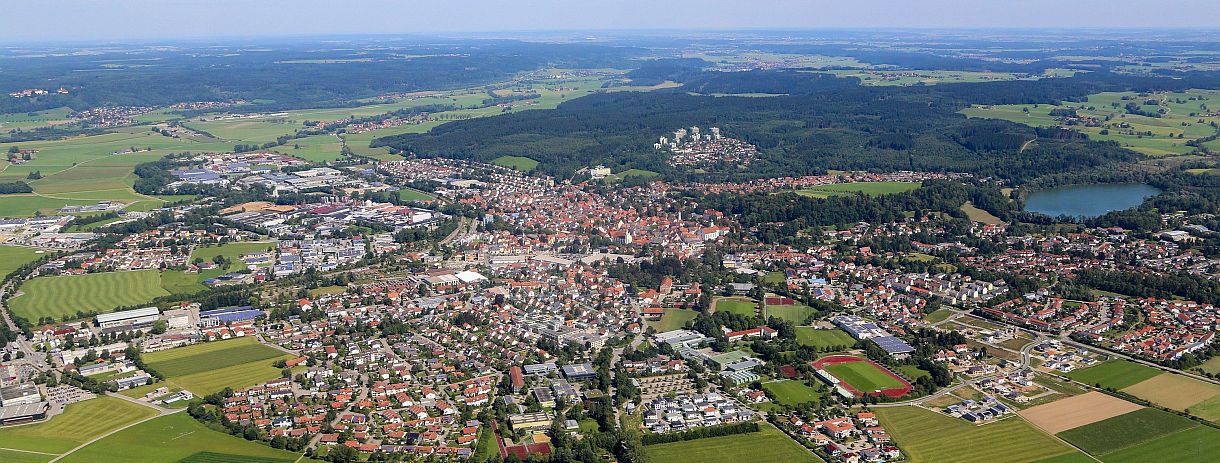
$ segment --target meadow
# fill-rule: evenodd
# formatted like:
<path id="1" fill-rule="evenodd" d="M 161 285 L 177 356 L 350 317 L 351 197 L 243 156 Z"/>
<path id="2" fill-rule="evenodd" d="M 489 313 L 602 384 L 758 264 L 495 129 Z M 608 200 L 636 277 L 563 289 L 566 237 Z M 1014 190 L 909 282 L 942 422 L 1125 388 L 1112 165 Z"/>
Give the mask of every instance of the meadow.
<path id="1" fill-rule="evenodd" d="M 40 277 L 26 281 L 20 288 L 22 295 L 10 299 L 10 307 L 13 313 L 33 321 L 45 316 L 60 319 L 65 316 L 74 317 L 78 311 L 105 313 L 122 306 L 129 306 L 147 303 L 160 296 L 171 294 L 161 286 L 161 280 L 158 269 L 101 273 L 66 276 Z"/>
<path id="2" fill-rule="evenodd" d="M 1200 425 L 1192 420 L 1153 408 L 1144 408 L 1058 433 L 1055 435 L 1094 456 L 1101 456 L 1131 446 L 1146 442 Z"/>
<path id="3" fill-rule="evenodd" d="M 143 359 L 150 368 L 168 377 L 178 377 L 279 357 L 284 355 L 281 351 L 258 343 L 253 337 L 241 337 L 234 339 L 201 343 L 183 347 L 144 354 Z"/>
<path id="4" fill-rule="evenodd" d="M 1039 431 L 1022 420 L 1016 418 L 1008 419 L 982 426 L 975 426 L 963 420 L 920 408 L 911 406 L 879 408 L 874 410 L 881 422 L 904 452 L 910 462 L 965 463 L 992 461 L 1035 461 L 1055 457 L 1072 458 L 1066 455 L 1085 456 L 1071 447 Z"/>
<path id="5" fill-rule="evenodd" d="M 832 196 L 860 193 L 872 196 L 899 193 L 913 190 L 919 187 L 920 183 L 910 182 L 884 181 L 886 182 L 862 182 L 833 184 L 817 186 L 796 191 L 799 195 L 817 198 L 824 198 Z"/>
<path id="6" fill-rule="evenodd" d="M 220 245 L 197 248 L 193 250 L 188 261 L 193 262 L 198 258 L 208 263 L 218 256 L 222 256 L 231 262 L 230 264 L 207 270 L 201 270 L 198 274 L 197 280 L 201 282 L 228 273 L 241 271 L 246 269 L 248 265 L 240 260 L 241 255 L 273 251 L 276 246 L 274 242 L 233 242 Z"/>
<path id="7" fill-rule="evenodd" d="M 100 397 L 68 405 L 63 413 L 41 423 L 20 426 L 0 428 L 0 448 L 14 449 L 36 452 L 62 454 L 96 437 L 123 426 L 156 415 L 155 411 L 151 408 L 110 397 Z"/>
<path id="8" fill-rule="evenodd" d="M 398 190 L 400 200 L 405 201 L 431 201 L 436 199 L 435 197 L 427 193 L 418 190 L 407 188 Z"/>
<path id="9" fill-rule="evenodd" d="M 781 404 L 795 406 L 803 403 L 817 401 L 823 394 L 816 389 L 809 386 L 800 381 L 792 380 L 784 380 L 772 382 L 764 383 L 762 387 L 774 397 L 774 401 Z"/>
<path id="10" fill-rule="evenodd" d="M 790 439 L 772 425 L 761 422 L 759 432 L 652 445 L 646 446 L 645 451 L 652 461 L 672 463 L 735 463 L 747 461 L 802 462 L 813 462 L 820 461 L 813 454 Z"/>
<path id="11" fill-rule="evenodd" d="M 272 151 L 317 163 L 340 160 L 346 158 L 342 154 L 343 140 L 333 135 L 315 135 L 303 138 L 291 140 L 286 144 L 273 148 Z"/>
<path id="12" fill-rule="evenodd" d="M 827 348 L 837 346 L 852 346 L 857 341 L 845 332 L 839 329 L 818 329 L 811 327 L 796 327 L 796 338 L 799 344 L 821 348 Z"/>
<path id="13" fill-rule="evenodd" d="M 36 249 L 24 247 L 0 245 L 0 278 L 11 273 L 21 266 L 37 259 L 42 255 Z"/>
<path id="14" fill-rule="evenodd" d="M 528 172 L 536 168 L 539 163 L 537 161 L 527 157 L 517 156 L 502 156 L 492 160 L 493 164 L 514 169 L 523 172 Z"/>
<path id="15" fill-rule="evenodd" d="M 1095 385 L 1106 388 L 1122 389 L 1137 384 L 1162 373 L 1157 369 L 1129 361 L 1115 359 L 1090 367 L 1075 370 L 1066 374 L 1069 378 L 1086 384 Z"/>
<path id="16" fill-rule="evenodd" d="M 147 421 L 123 430 L 91 444 L 64 457 L 63 463 L 89 463 L 103 461 L 122 461 L 126 463 L 157 463 L 183 460 L 203 451 L 235 456 L 235 461 L 247 461 L 254 458 L 296 461 L 301 455 L 253 442 L 211 430 L 184 413 L 176 413 Z"/>
<path id="17" fill-rule="evenodd" d="M 658 332 L 664 332 L 682 328 L 688 321 L 692 320 L 697 316 L 697 312 L 692 310 L 678 309 L 664 309 L 664 312 L 660 320 L 647 322 L 649 326 L 653 327 Z"/>
<path id="18" fill-rule="evenodd" d="M 1215 456 L 1220 453 L 1220 430 L 1205 426 L 1197 426 L 1183 431 L 1168 435 L 1161 438 L 1130 447 L 1102 456 L 1101 460 L 1106 463 L 1140 463 L 1152 461 L 1157 461 L 1191 463 L 1203 463 L 1215 461 Z"/>
<path id="19" fill-rule="evenodd" d="M 906 386 L 872 364 L 862 361 L 832 364 L 824 366 L 825 370 L 844 382 L 864 393 L 893 388 L 901 388 Z"/>

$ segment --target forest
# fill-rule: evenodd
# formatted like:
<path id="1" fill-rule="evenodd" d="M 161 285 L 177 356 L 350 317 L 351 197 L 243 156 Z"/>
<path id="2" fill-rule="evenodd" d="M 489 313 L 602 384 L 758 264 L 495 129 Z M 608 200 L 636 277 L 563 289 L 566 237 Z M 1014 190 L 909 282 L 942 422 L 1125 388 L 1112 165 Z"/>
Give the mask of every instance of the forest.
<path id="1" fill-rule="evenodd" d="M 1110 142 L 1092 142 L 1071 131 L 1038 129 L 1003 121 L 967 119 L 956 111 L 973 104 L 1046 103 L 1079 99 L 1100 91 L 1220 88 L 1220 74 L 1194 73 L 1175 79 L 1099 73 L 1081 74 L 1070 78 L 903 87 L 869 87 L 856 85 L 854 79 L 833 79 L 824 74 L 786 71 L 755 71 L 738 73 L 690 72 L 691 66 L 683 62 L 648 74 L 654 78 L 685 78 L 684 86 L 668 91 L 594 94 L 563 103 L 555 110 L 528 111 L 442 125 L 425 134 L 407 134 L 375 139 L 372 146 L 386 146 L 422 157 L 449 157 L 486 161 L 505 155 L 527 156 L 540 161 L 539 170 L 565 179 L 579 168 L 601 163 L 618 170 L 637 168 L 655 171 L 670 179 L 694 181 L 734 181 L 764 176 L 821 174 L 825 169 L 955 171 L 1000 178 L 1014 184 L 1065 171 L 1081 172 L 1140 160 L 1142 156 Z M 761 155 L 745 170 L 701 172 L 672 168 L 652 146 L 657 136 L 691 125 L 720 127 L 723 134 L 758 145 Z M 701 96 L 695 93 L 786 93 L 763 98 Z"/>

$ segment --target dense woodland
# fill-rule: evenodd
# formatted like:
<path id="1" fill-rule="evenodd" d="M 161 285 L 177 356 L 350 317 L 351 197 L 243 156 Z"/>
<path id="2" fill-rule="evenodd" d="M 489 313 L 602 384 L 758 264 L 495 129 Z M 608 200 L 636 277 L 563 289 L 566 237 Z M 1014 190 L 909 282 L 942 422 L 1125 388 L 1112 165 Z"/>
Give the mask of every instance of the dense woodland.
<path id="1" fill-rule="evenodd" d="M 1089 141 L 1073 131 L 1037 129 L 1005 121 L 968 119 L 956 112 L 972 104 L 1050 103 L 1082 99 L 1093 92 L 1129 90 L 1176 90 L 1195 87 L 1220 87 L 1220 74 L 1185 74 L 1178 79 L 1098 73 L 1083 74 L 1069 78 L 906 87 L 869 87 L 857 85 L 855 79 L 837 79 L 824 74 L 788 71 L 757 71 L 738 73 L 694 72 L 683 62 L 647 73 L 651 79 L 686 79 L 685 85 L 671 91 L 596 94 L 566 102 L 555 110 L 529 111 L 445 124 L 425 134 L 407 134 L 377 139 L 372 143 L 424 156 L 452 157 L 486 161 L 505 155 L 527 156 L 541 162 L 539 170 L 565 178 L 581 167 L 596 164 L 653 170 L 677 180 L 736 180 L 761 176 L 821 174 L 825 169 L 959 171 L 997 177 L 1015 184 L 1066 171 L 1084 172 L 1136 161 L 1142 157 L 1113 143 Z M 763 154 L 745 170 L 699 173 L 671 168 L 652 146 L 658 136 L 692 125 L 721 127 L 723 134 L 756 144 Z M 787 93 L 771 97 L 702 96 L 691 93 Z"/>

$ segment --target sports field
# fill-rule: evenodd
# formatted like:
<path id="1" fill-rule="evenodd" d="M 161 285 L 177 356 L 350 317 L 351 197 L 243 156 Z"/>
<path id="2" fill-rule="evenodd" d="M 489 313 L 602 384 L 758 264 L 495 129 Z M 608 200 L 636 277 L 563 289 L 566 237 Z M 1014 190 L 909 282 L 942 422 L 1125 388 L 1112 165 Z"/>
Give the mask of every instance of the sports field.
<path id="1" fill-rule="evenodd" d="M 713 303 L 716 312 L 722 311 L 734 313 L 749 317 L 755 317 L 757 314 L 757 303 L 749 299 L 737 297 L 725 297 L 716 299 Z"/>
<path id="2" fill-rule="evenodd" d="M 1141 408 L 1141 409 L 1058 433 L 1057 436 L 1094 456 L 1101 456 L 1128 447 L 1200 425 L 1194 421 L 1153 408 Z"/>
<path id="3" fill-rule="evenodd" d="M 41 255 L 35 249 L 23 247 L 11 246 L 4 246 L 0 245 L 0 278 L 2 278 L 15 270 L 22 265 L 35 260 Z"/>
<path id="4" fill-rule="evenodd" d="M 843 183 L 817 186 L 800 190 L 795 193 L 805 196 L 818 198 L 859 193 L 872 196 L 905 192 L 913 190 L 919 187 L 920 183 L 887 181 L 888 182 L 865 182 Z"/>
<path id="5" fill-rule="evenodd" d="M 1020 411 L 1020 415 L 1034 425 L 1049 433 L 1053 434 L 1091 424 L 1103 420 L 1135 411 L 1144 408 L 1136 404 L 1096 391 L 1066 398 Z"/>
<path id="6" fill-rule="evenodd" d="M 849 356 L 829 356 L 815 361 L 815 367 L 823 369 L 847 385 L 854 389 L 857 394 L 868 394 L 880 392 L 893 397 L 897 397 L 905 394 L 910 391 L 911 386 L 904 381 L 877 365 L 865 359 Z"/>
<path id="7" fill-rule="evenodd" d="M 519 156 L 502 156 L 492 160 L 492 163 L 500 166 L 512 168 L 519 171 L 526 172 L 531 171 L 538 166 L 538 161 L 532 159 L 527 157 Z"/>
<path id="8" fill-rule="evenodd" d="M 435 200 L 435 197 L 431 195 L 421 191 L 408 188 L 398 190 L 399 198 L 402 201 L 430 201 Z"/>
<path id="9" fill-rule="evenodd" d="M 143 355 L 144 362 L 152 369 L 170 378 L 185 376 L 278 357 L 285 355 L 282 351 L 260 344 L 252 337 L 242 337 L 234 339 L 201 343 L 188 346 L 148 353 Z"/>
<path id="10" fill-rule="evenodd" d="M 760 423 L 760 432 L 651 445 L 644 448 L 651 461 L 671 463 L 736 463 L 749 461 L 770 462 L 815 462 L 819 461 L 812 453 L 797 444 L 769 423 Z"/>
<path id="11" fill-rule="evenodd" d="M 784 380 L 782 381 L 769 382 L 763 384 L 764 389 L 772 394 L 775 402 L 783 404 L 795 406 L 803 403 L 816 401 L 823 395 L 817 390 L 807 385 L 800 381 L 792 380 Z"/>
<path id="12" fill-rule="evenodd" d="M 797 304 L 795 305 L 767 305 L 765 310 L 766 318 L 774 317 L 793 322 L 796 324 L 804 324 L 807 319 L 817 311 L 803 304 Z"/>
<path id="13" fill-rule="evenodd" d="M 796 327 L 796 338 L 799 344 L 821 348 L 826 348 L 838 346 L 852 346 L 857 341 L 845 332 L 839 329 L 819 329 L 811 327 Z"/>
<path id="14" fill-rule="evenodd" d="M 24 283 L 19 289 L 23 294 L 10 300 L 13 312 L 34 322 L 45 315 L 59 320 L 65 316 L 75 317 L 77 311 L 105 313 L 117 307 L 143 304 L 170 293 L 161 286 L 159 270 L 146 270 L 35 278 Z"/>
<path id="15" fill-rule="evenodd" d="M 1065 375 L 1072 379 L 1087 384 L 1117 389 L 1126 388 L 1161 374 L 1160 370 L 1140 364 L 1123 360 L 1115 359 L 1087 368 L 1075 370 Z"/>
<path id="16" fill-rule="evenodd" d="M 912 463 L 927 462 L 945 463 L 1006 462 L 1027 462 L 1074 454 L 1085 456 L 1071 447 L 1036 429 L 1018 418 L 1005 419 L 982 426 L 975 426 L 965 421 L 921 408 L 910 406 L 878 408 L 873 409 L 881 422 Z"/>
<path id="17" fill-rule="evenodd" d="M 158 463 L 179 461 L 201 452 L 206 452 L 252 458 L 269 458 L 296 461 L 300 455 L 253 442 L 208 429 L 185 413 L 180 412 L 150 420 L 107 437 L 68 455 L 62 461 L 66 463 L 87 463 L 109 461 L 121 461 L 125 463 Z"/>
<path id="18" fill-rule="evenodd" d="M 682 328 L 687 322 L 696 318 L 697 312 L 692 310 L 680 309 L 663 309 L 663 314 L 660 320 L 647 322 L 648 326 L 652 327 L 658 332 L 664 332 Z"/>
<path id="19" fill-rule="evenodd" d="M 152 408 L 109 397 L 99 397 L 94 399 L 68 405 L 63 413 L 41 423 L 19 426 L 0 428 L 0 448 L 14 449 L 55 454 L 64 453 L 100 435 L 128 424 L 157 414 Z"/>

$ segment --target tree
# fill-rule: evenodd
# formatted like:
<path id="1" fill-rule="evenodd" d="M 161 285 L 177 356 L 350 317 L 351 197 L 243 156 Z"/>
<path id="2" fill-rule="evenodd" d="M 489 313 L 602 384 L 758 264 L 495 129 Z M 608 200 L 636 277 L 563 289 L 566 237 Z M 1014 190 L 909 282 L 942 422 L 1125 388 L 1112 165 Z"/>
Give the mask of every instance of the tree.
<path id="1" fill-rule="evenodd" d="M 167 322 L 164 320 L 158 320 L 153 323 L 149 333 L 157 335 L 165 333 L 167 329 Z"/>

